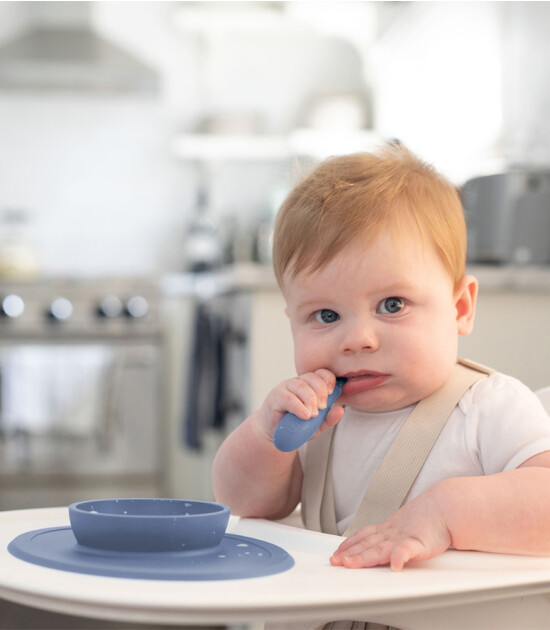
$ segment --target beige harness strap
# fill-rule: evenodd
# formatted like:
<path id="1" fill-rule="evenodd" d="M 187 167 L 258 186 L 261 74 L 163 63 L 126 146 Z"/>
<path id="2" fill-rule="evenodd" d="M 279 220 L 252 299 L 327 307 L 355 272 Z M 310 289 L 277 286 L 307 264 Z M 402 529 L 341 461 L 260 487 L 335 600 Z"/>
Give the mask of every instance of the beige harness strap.
<path id="1" fill-rule="evenodd" d="M 373 622 L 360 622 L 354 621 L 352 622 L 348 622 L 348 630 L 398 630 L 386 625 L 380 624 Z M 340 628 L 342 627 L 342 623 L 333 622 L 329 622 L 323 626 L 323 630 L 335 630 L 336 626 Z"/>
<path id="2" fill-rule="evenodd" d="M 332 441 L 334 429 L 329 429 L 308 443 L 307 447 L 302 495 L 305 499 L 302 503 L 302 515 L 306 528 L 314 531 L 337 534 L 337 527 L 334 506 L 333 486 L 331 476 L 331 465 Z"/>
<path id="3" fill-rule="evenodd" d="M 463 394 L 477 381 L 493 372 L 489 368 L 461 359 L 454 368 L 448 380 L 440 389 L 417 404 L 397 434 L 365 494 L 358 510 L 344 534 L 348 536 L 364 526 L 383 522 L 401 506 L 447 421 Z M 337 534 L 331 467 L 333 428 L 307 444 L 306 467 L 304 481 L 304 520 L 307 528 L 328 533 Z"/>

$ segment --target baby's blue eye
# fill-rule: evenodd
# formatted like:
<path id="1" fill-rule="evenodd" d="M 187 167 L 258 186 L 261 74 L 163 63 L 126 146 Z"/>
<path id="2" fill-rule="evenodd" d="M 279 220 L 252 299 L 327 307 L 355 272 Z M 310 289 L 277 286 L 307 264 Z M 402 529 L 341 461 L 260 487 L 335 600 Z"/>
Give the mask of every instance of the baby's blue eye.
<path id="1" fill-rule="evenodd" d="M 339 315 L 335 311 L 328 309 L 322 309 L 315 312 L 314 315 L 315 320 L 319 323 L 325 324 L 329 324 L 333 323 L 339 319 Z"/>
<path id="2" fill-rule="evenodd" d="M 398 297 L 391 297 L 383 300 L 378 304 L 377 312 L 383 314 L 394 314 L 399 312 L 403 309 L 404 305 L 404 301 Z"/>

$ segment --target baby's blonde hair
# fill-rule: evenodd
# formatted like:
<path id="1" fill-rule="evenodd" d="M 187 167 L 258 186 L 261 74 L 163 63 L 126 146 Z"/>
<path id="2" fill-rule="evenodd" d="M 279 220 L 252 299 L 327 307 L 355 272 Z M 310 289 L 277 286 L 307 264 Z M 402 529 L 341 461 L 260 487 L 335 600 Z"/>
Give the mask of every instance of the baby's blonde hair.
<path id="1" fill-rule="evenodd" d="M 416 227 L 420 237 L 431 242 L 456 287 L 464 274 L 466 253 L 466 229 L 463 208 L 457 191 L 453 185 L 430 165 L 421 160 L 402 145 L 390 145 L 372 153 L 363 153 L 331 158 L 322 163 L 291 191 L 278 212 L 275 227 L 273 247 L 273 264 L 278 283 L 282 288 L 284 275 L 289 271 L 291 279 L 303 272 L 312 273 L 324 267 L 352 241 L 359 239 L 366 245 L 372 244 L 387 228 L 397 235 L 410 234 L 411 228 Z"/>

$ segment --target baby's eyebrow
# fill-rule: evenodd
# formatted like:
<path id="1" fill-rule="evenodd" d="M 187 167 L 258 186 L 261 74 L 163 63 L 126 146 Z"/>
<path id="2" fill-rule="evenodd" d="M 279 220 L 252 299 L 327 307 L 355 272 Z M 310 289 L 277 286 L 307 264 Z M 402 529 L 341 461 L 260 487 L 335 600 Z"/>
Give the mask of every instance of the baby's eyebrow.
<path id="1" fill-rule="evenodd" d="M 379 286 L 366 287 L 367 292 L 370 292 L 378 294 L 395 295 L 409 292 L 418 288 L 418 283 L 400 280 L 395 282 L 388 282 L 382 281 Z"/>
<path id="2" fill-rule="evenodd" d="M 317 299 L 313 300 L 309 300 L 304 302 L 298 302 L 298 308 L 306 310 L 335 310 L 335 306 L 329 306 L 329 300 Z"/>

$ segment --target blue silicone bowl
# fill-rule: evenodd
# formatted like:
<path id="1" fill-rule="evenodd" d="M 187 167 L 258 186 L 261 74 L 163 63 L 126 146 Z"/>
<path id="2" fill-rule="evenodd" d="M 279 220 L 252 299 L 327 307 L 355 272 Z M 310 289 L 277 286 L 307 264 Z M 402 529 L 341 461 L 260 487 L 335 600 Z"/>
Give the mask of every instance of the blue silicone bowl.
<path id="1" fill-rule="evenodd" d="M 188 551 L 204 549 L 217 546 L 225 535 L 230 513 L 229 507 L 220 503 L 190 500 L 154 498 L 120 498 L 87 501 L 74 503 L 69 506 L 69 516 L 73 534 L 80 545 L 102 550 L 131 552 Z"/>

